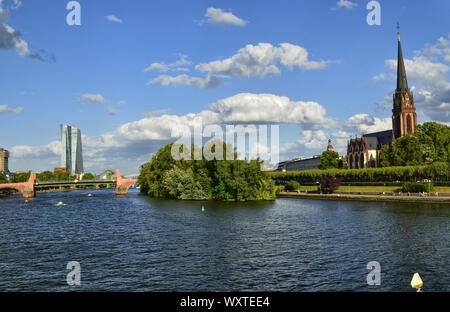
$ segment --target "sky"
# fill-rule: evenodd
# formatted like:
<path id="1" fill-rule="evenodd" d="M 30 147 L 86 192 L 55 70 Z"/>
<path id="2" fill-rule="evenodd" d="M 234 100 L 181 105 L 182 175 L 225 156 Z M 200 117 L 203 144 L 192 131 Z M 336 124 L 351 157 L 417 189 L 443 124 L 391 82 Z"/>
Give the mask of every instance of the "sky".
<path id="1" fill-rule="evenodd" d="M 380 0 L 381 25 L 368 25 L 368 0 L 274 1 L 234 1 L 228 0 L 156 1 L 80 0 L 80 25 L 67 25 L 67 0 L 0 0 L 0 146 L 10 151 L 10 170 L 32 170 L 38 172 L 60 166 L 60 124 L 67 123 L 81 128 L 85 171 L 99 173 L 107 169 L 120 169 L 123 174 L 136 174 L 159 148 L 176 139 L 171 136 L 171 129 L 178 125 L 193 125 L 195 117 L 201 117 L 204 124 L 264 124 L 280 126 L 280 160 L 321 154 L 326 149 L 328 138 L 340 154 L 345 154 L 348 138 L 370 132 L 391 129 L 392 94 L 396 83 L 397 33 L 396 24 L 400 24 L 401 39 L 409 85 L 414 94 L 419 123 L 432 120 L 450 125 L 450 36 L 450 1 Z"/>

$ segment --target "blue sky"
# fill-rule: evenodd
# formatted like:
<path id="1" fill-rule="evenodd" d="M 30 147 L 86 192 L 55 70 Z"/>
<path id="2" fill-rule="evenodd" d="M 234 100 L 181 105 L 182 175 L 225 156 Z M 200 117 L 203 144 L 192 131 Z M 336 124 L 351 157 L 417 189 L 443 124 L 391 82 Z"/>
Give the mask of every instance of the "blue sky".
<path id="1" fill-rule="evenodd" d="M 66 1 L 42 0 L 1 0 L 0 36 L 7 36 L 3 30 L 8 28 L 20 32 L 19 36 L 0 38 L 0 146 L 11 150 L 10 169 L 39 171 L 59 166 L 59 124 L 68 122 L 81 128 L 83 135 L 85 166 L 88 171 L 100 172 L 108 168 L 119 168 L 129 174 L 138 172 L 139 165 L 148 160 L 157 149 L 169 141 L 167 123 L 188 122 L 190 114 L 213 113 L 218 123 L 241 122 L 280 124 L 281 159 L 319 154 L 325 149 L 328 138 L 332 138 L 338 151 L 344 154 L 348 137 L 371 131 L 390 129 L 391 95 L 395 85 L 393 60 L 397 57 L 396 21 L 401 24 L 401 38 L 409 82 L 415 93 L 419 124 L 430 119 L 449 124 L 450 96 L 448 69 L 450 61 L 450 23 L 448 18 L 450 7 L 449 1 L 381 1 L 381 26 L 369 26 L 366 22 L 368 1 L 218 1 L 81 1 L 81 26 L 69 26 L 66 22 Z M 270 100 L 287 97 L 283 111 L 271 110 Z M 232 112 L 244 112 L 261 102 L 260 109 L 249 110 L 246 121 Z M 210 108 L 214 102 L 229 110 L 221 113 Z M 297 113 L 290 115 L 285 111 L 297 109 Z M 248 59 L 248 55 L 261 59 Z"/>

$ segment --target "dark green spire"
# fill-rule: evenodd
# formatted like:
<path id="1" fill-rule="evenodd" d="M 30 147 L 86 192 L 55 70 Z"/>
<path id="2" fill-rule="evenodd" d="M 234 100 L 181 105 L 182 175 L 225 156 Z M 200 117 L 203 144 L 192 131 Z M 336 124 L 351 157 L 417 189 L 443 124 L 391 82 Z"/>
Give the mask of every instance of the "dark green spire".
<path id="1" fill-rule="evenodd" d="M 402 52 L 402 49 L 400 39 L 400 33 L 398 33 L 398 54 L 397 75 L 397 91 L 408 91 L 408 86 L 406 73 L 404 63 Z"/>

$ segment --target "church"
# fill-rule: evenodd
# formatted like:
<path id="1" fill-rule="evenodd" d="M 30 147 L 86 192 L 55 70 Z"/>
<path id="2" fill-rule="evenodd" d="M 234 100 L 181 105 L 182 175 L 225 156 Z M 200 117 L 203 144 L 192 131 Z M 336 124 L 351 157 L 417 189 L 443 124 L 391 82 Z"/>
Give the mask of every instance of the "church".
<path id="1" fill-rule="evenodd" d="M 394 140 L 405 135 L 410 135 L 414 134 L 417 124 L 417 120 L 416 109 L 414 105 L 414 97 L 408 86 L 400 39 L 400 33 L 398 33 L 398 51 L 397 74 L 397 86 L 393 96 L 392 125 L 392 129 L 378 132 L 365 134 L 360 138 L 349 139 L 347 149 L 347 161 L 349 169 L 370 168 L 379 167 L 379 152 L 383 145 L 392 145 Z"/>

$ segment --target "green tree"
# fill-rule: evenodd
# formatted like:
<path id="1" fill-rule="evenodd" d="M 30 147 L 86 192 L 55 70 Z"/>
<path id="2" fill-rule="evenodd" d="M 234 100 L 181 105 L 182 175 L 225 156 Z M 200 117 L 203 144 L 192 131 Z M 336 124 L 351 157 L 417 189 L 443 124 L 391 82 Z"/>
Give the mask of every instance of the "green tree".
<path id="1" fill-rule="evenodd" d="M 390 146 L 388 145 L 383 145 L 380 150 L 379 155 L 379 161 L 380 167 L 388 167 L 391 165 L 390 161 L 391 157 L 391 153 Z"/>
<path id="2" fill-rule="evenodd" d="M 5 175 L 1 174 L 0 175 L 0 184 L 5 183 L 9 183 L 9 182 Z"/>
<path id="3" fill-rule="evenodd" d="M 424 160 L 441 161 L 450 161 L 450 127 L 446 125 L 435 122 L 426 122 L 421 125 L 418 125 L 416 134 L 423 148 L 423 152 Z"/>
<path id="4" fill-rule="evenodd" d="M 274 198 L 276 189 L 274 183 L 268 174 L 260 169 L 264 163 L 258 159 L 249 161 L 245 160 L 229 160 L 205 159 L 203 151 L 210 152 L 220 157 L 220 150 L 215 154 L 215 148 L 222 148 L 222 159 L 226 159 L 227 147 L 233 157 L 237 158 L 237 153 L 228 145 L 222 142 L 215 142 L 216 146 L 206 146 L 202 148 L 191 146 L 190 151 L 192 159 L 196 150 L 198 160 L 174 160 L 171 154 L 173 143 L 169 144 L 162 148 L 153 156 L 151 161 L 141 166 L 141 170 L 138 180 L 141 187 L 141 191 L 152 197 L 184 199 L 209 199 L 226 200 L 230 199 L 241 200 L 261 200 Z"/>
<path id="5" fill-rule="evenodd" d="M 416 136 L 412 136 L 406 135 L 395 140 L 391 150 L 391 165 L 398 166 L 411 166 L 418 165 L 423 163 L 423 148 L 419 140 Z"/>
<path id="6" fill-rule="evenodd" d="M 74 180 L 74 177 L 70 175 L 70 172 L 64 171 L 55 171 L 54 174 L 55 180 L 58 181 L 67 181 Z"/>
<path id="7" fill-rule="evenodd" d="M 95 180 L 95 175 L 91 173 L 84 173 L 82 177 L 82 180 L 85 181 L 90 181 Z"/>
<path id="8" fill-rule="evenodd" d="M 293 192 L 291 191 L 296 191 L 300 189 L 300 183 L 296 182 L 298 181 L 292 180 L 288 182 L 285 187 L 285 190 L 289 191 Z"/>
<path id="9" fill-rule="evenodd" d="M 339 155 L 337 152 L 333 151 L 324 151 L 321 156 L 320 158 L 320 162 L 319 169 L 322 169 L 339 168 L 343 166 L 342 162 L 340 165 L 339 160 Z"/>
<path id="10" fill-rule="evenodd" d="M 27 171 L 29 172 L 22 172 L 15 175 L 14 176 L 12 180 L 12 183 L 18 183 L 27 182 L 29 179 L 31 172 L 32 171 Z"/>
<path id="11" fill-rule="evenodd" d="M 38 181 L 43 182 L 54 181 L 55 179 L 54 173 L 50 171 L 45 171 L 40 173 L 36 175 L 36 177 Z"/>

